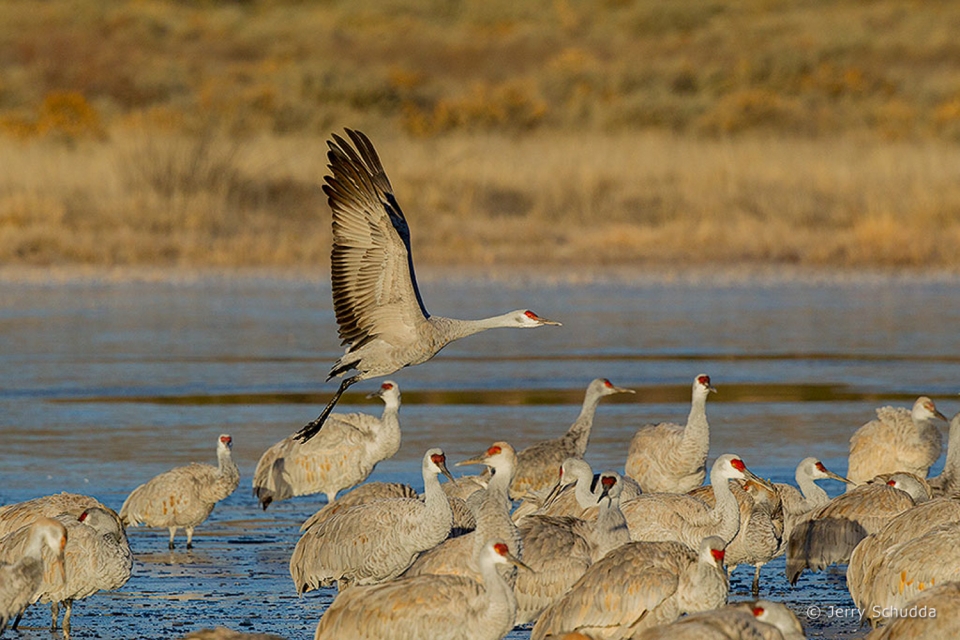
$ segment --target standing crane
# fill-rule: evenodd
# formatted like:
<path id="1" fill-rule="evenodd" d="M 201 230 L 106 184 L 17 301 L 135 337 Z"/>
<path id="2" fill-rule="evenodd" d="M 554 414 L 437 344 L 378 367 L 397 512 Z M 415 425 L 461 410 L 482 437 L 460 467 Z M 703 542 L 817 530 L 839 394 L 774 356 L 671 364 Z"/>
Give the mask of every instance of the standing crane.
<path id="1" fill-rule="evenodd" d="M 443 451 L 433 447 L 424 454 L 421 467 L 424 484 L 424 501 L 417 498 L 402 498 L 373 501 L 342 510 L 306 529 L 295 548 L 290 561 L 290 573 L 299 594 L 336 582 L 340 591 L 351 585 L 375 584 L 395 578 L 411 565 L 418 553 L 436 546 L 450 534 L 453 516 L 449 501 L 441 487 L 438 477 L 441 473 L 450 478 Z"/>
<path id="2" fill-rule="evenodd" d="M 464 576 L 427 574 L 402 578 L 381 584 L 354 587 L 340 592 L 321 618 L 315 634 L 315 640 L 350 638 L 356 640 L 402 640 L 427 637 L 433 640 L 500 640 L 514 627 L 517 605 L 513 590 L 503 579 L 497 566 L 508 565 L 524 568 L 524 564 L 511 554 L 505 542 L 493 540 L 482 546 L 476 560 L 481 576 L 480 582 Z"/>
<path id="3" fill-rule="evenodd" d="M 847 477 L 856 484 L 863 483 L 881 474 L 901 472 L 908 472 L 925 479 L 930 468 L 940 456 L 942 443 L 938 422 L 947 420 L 929 397 L 921 396 L 915 402 L 910 411 L 899 407 L 881 407 L 876 410 L 877 418 L 861 426 L 850 439 Z"/>
<path id="4" fill-rule="evenodd" d="M 401 402 L 400 389 L 394 381 L 384 381 L 376 392 L 367 397 L 380 397 L 385 404 L 382 418 L 360 413 L 332 414 L 321 436 L 303 443 L 294 436 L 290 436 L 270 447 L 261 457 L 254 472 L 253 490 L 264 510 L 272 503 L 293 497 L 321 492 L 326 494 L 328 504 L 334 501 L 338 492 L 361 483 L 370 475 L 377 463 L 393 456 L 400 448 L 401 436 L 398 414 Z"/>
<path id="5" fill-rule="evenodd" d="M 706 477 L 706 461 L 709 449 L 709 427 L 705 410 L 708 393 L 716 392 L 708 375 L 700 374 L 694 379 L 692 390 L 692 402 L 686 425 L 667 423 L 642 426 L 633 436 L 628 451 L 624 473 L 636 480 L 646 493 L 686 493 L 701 485 Z"/>
<path id="6" fill-rule="evenodd" d="M 64 550 L 67 540 L 67 530 L 59 521 L 40 516 L 32 523 L 0 539 L 0 636 L 11 619 L 18 620 L 23 611 L 32 603 L 44 580 L 45 575 L 56 569 L 51 579 L 58 578 L 62 581 L 66 580 L 64 565 Z M 48 565 L 43 553 L 44 546 L 53 553 L 53 561 Z"/>
<path id="7" fill-rule="evenodd" d="M 127 538 L 115 512 L 107 508 L 91 507 L 76 517 L 66 513 L 59 515 L 56 519 L 66 528 L 66 543 L 63 548 L 63 575 L 47 572 L 32 600 L 51 604 L 52 629 L 57 629 L 60 605 L 64 605 L 65 610 L 62 625 L 65 635 L 69 636 L 73 603 L 77 600 L 86 598 L 102 590 L 116 590 L 129 580 L 132 571 L 133 557 Z M 26 534 L 15 540 L 16 535 L 26 531 L 22 530 L 9 537 L 12 547 L 25 548 L 29 543 Z"/>
<path id="8" fill-rule="evenodd" d="M 646 493 L 621 505 L 633 540 L 661 541 L 670 540 L 679 541 L 694 549 L 699 547 L 700 541 L 709 536 L 719 536 L 726 546 L 737 534 L 740 528 L 740 507 L 727 482 L 731 479 L 750 479 L 766 486 L 766 482 L 747 469 L 741 458 L 732 454 L 723 454 L 712 465 L 710 477 L 714 500 L 713 508 L 691 495 L 666 493 L 654 494 Z"/>
<path id="9" fill-rule="evenodd" d="M 564 435 L 557 438 L 537 442 L 523 449 L 518 455 L 518 465 L 516 477 L 511 488 L 511 498 L 516 499 L 523 498 L 526 494 L 542 492 L 550 488 L 555 482 L 557 471 L 568 457 L 583 457 L 587 448 L 597 406 L 603 397 L 621 393 L 635 393 L 635 390 L 618 387 L 605 378 L 596 378 L 588 385 L 579 415 Z"/>
<path id="10" fill-rule="evenodd" d="M 296 436 L 305 442 L 321 429 L 330 412 L 347 388 L 363 380 L 392 374 L 404 367 L 425 363 L 452 341 L 494 328 L 532 328 L 560 323 L 543 318 L 529 310 L 519 310 L 479 320 L 463 320 L 430 315 L 425 306 L 415 276 L 409 228 L 374 146 L 365 134 L 347 128 L 346 133 L 353 145 L 334 133 L 328 144 L 329 175 L 323 188 L 332 212 L 333 247 L 331 258 L 331 276 L 333 304 L 345 353 L 332 367 L 327 380 L 355 371 L 344 379 L 330 401 L 317 418 L 303 427 Z"/>
<path id="11" fill-rule="evenodd" d="M 196 463 L 175 468 L 161 474 L 134 489 L 121 506 L 120 517 L 125 526 L 138 526 L 142 524 L 153 527 L 166 527 L 169 531 L 169 548 L 174 549 L 174 538 L 178 528 L 184 528 L 187 536 L 186 548 L 190 550 L 195 527 L 205 521 L 217 503 L 232 494 L 239 485 L 239 470 L 231 455 L 232 437 L 222 433 L 218 439 L 217 449 L 218 467 Z"/>
<path id="12" fill-rule="evenodd" d="M 479 578 L 479 567 L 475 566 L 474 560 L 483 544 L 490 539 L 504 540 L 514 557 L 522 558 L 521 534 L 511 518 L 510 513 L 511 502 L 508 495 L 509 487 L 515 473 L 517 458 L 514 448 L 505 441 L 494 442 L 482 455 L 456 463 L 457 465 L 484 464 L 493 473 L 486 488 L 477 492 L 470 498 L 475 504 L 474 513 L 476 524 L 474 531 L 448 539 L 421 554 L 404 575 L 439 574 L 451 574 Z M 506 576 L 509 584 L 514 585 L 513 569 L 506 567 L 511 575 Z"/>
<path id="13" fill-rule="evenodd" d="M 683 614 L 717 608 L 726 603 L 729 584 L 722 566 L 724 555 L 724 541 L 712 535 L 697 545 L 698 552 L 679 542 L 631 542 L 612 550 L 602 559 L 591 566 L 563 597 L 556 601 L 545 610 L 533 628 L 530 640 L 541 640 L 554 634 L 577 631 L 598 639 L 618 639 L 629 638 L 642 629 L 671 622 Z"/>

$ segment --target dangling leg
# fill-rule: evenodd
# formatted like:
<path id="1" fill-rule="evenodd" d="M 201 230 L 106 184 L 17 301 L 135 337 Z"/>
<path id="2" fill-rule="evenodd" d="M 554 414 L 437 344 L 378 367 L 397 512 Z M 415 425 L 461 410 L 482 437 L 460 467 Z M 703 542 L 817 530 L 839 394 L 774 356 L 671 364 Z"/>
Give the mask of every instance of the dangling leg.
<path id="1" fill-rule="evenodd" d="M 304 443 L 319 432 L 331 411 L 347 388 L 353 384 L 361 380 L 361 376 L 357 375 L 344 379 L 337 391 L 321 413 L 316 419 L 303 427 L 294 437 Z"/>

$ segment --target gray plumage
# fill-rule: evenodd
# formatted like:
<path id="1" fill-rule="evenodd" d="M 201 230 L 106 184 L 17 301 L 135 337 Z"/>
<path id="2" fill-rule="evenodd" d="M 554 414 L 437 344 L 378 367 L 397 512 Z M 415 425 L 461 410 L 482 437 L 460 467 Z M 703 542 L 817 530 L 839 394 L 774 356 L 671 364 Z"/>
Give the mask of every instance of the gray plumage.
<path id="1" fill-rule="evenodd" d="M 409 228 L 374 146 L 364 133 L 346 129 L 350 143 L 334 133 L 328 144 L 329 175 L 323 188 L 332 212 L 333 247 L 331 257 L 331 277 L 333 304 L 345 353 L 332 367 L 327 380 L 355 371 L 345 379 L 318 418 L 301 429 L 298 436 L 305 441 L 319 431 L 333 407 L 348 387 L 362 380 L 391 374 L 404 367 L 424 363 L 452 341 L 496 327 L 530 328 L 559 323 L 541 318 L 530 310 L 520 310 L 481 320 L 462 320 L 429 315 L 421 297 L 414 272 Z"/>
<path id="2" fill-rule="evenodd" d="M 873 581 L 873 574 L 878 564 L 888 550 L 894 546 L 920 536 L 942 525 L 952 523 L 960 523 L 960 496 L 938 498 L 924 502 L 904 511 L 893 518 L 877 532 L 868 536 L 859 543 L 851 554 L 846 573 L 848 589 L 854 602 L 862 609 L 866 608 L 862 595 Z"/>
<path id="3" fill-rule="evenodd" d="M 35 602 L 45 578 L 62 581 L 64 577 L 64 550 L 67 540 L 67 529 L 58 521 L 45 517 L 39 517 L 29 524 L 0 539 L 0 636 L 4 632 L 10 620 L 16 620 L 31 603 Z"/>
<path id="4" fill-rule="evenodd" d="M 271 446 L 260 458 L 253 477 L 253 490 L 264 510 L 272 503 L 296 496 L 324 493 L 329 504 L 334 501 L 338 492 L 361 483 L 371 474 L 377 463 L 394 455 L 400 447 L 401 435 L 398 413 L 401 403 L 399 386 L 394 381 L 385 381 L 376 392 L 367 397 L 380 397 L 385 404 L 381 418 L 363 413 L 337 414 L 330 416 L 322 433 L 303 443 L 293 435 Z"/>
<path id="5" fill-rule="evenodd" d="M 729 585 L 723 567 L 723 541 L 716 537 L 709 537 L 700 544 L 697 552 L 678 542 L 631 542 L 615 549 L 590 567 L 565 595 L 546 609 L 533 628 L 530 640 L 542 640 L 552 634 L 580 632 L 596 639 L 612 639 L 629 638 L 642 629 L 671 622 L 683 614 L 717 608 L 725 604 Z"/>
<path id="6" fill-rule="evenodd" d="M 712 467 L 710 477 L 715 504 L 712 508 L 702 501 L 687 494 L 644 494 L 621 505 L 633 540 L 673 540 L 684 543 L 692 549 L 699 547 L 700 541 L 709 536 L 719 536 L 726 543 L 734 539 L 740 528 L 740 507 L 727 482 L 731 479 L 751 479 L 760 483 L 766 483 L 749 471 L 738 455 L 724 454 L 717 458 Z"/>
<path id="7" fill-rule="evenodd" d="M 910 602 L 906 609 L 907 615 L 891 620 L 886 624 L 870 633 L 865 640 L 914 640 L 951 639 L 960 637 L 960 582 L 951 582 L 926 589 L 919 597 Z M 908 615 L 913 607 L 916 607 L 915 615 Z M 937 611 L 935 616 L 930 615 L 930 611 Z M 925 616 L 918 615 L 921 610 L 925 612 Z"/>
<path id="8" fill-rule="evenodd" d="M 64 632 L 70 634 L 72 607 L 75 601 L 89 597 L 102 590 L 116 590 L 129 580 L 132 571 L 133 557 L 125 534 L 116 513 L 105 507 L 91 507 L 77 517 L 64 513 L 55 518 L 66 528 L 67 540 L 63 552 L 65 574 L 61 576 L 54 572 L 45 572 L 43 580 L 34 597 L 34 601 L 51 604 L 52 628 L 56 629 L 61 603 L 65 609 L 62 625 Z M 26 545 L 25 536 L 18 544 Z"/>
<path id="9" fill-rule="evenodd" d="M 941 454 L 942 438 L 938 423 L 947 419 L 937 409 L 930 398 L 921 395 L 915 402 L 911 410 L 892 407 L 877 408 L 877 418 L 860 427 L 850 439 L 850 445 L 847 477 L 854 483 L 863 483 L 881 474 L 907 472 L 925 479 L 929 469 L 937 460 Z"/>
<path id="10" fill-rule="evenodd" d="M 416 490 L 411 486 L 401 483 L 369 482 L 358 486 L 325 505 L 304 522 L 300 528 L 301 532 L 317 525 L 340 511 L 362 504 L 385 499 L 406 498 L 417 499 L 418 495 Z"/>
<path id="11" fill-rule="evenodd" d="M 709 426 L 705 411 L 707 396 L 717 390 L 712 386 L 709 376 L 700 373 L 693 381 L 691 409 L 685 425 L 669 423 L 650 424 L 639 428 L 631 440 L 626 459 L 625 473 L 638 482 L 645 493 L 686 493 L 701 485 L 706 477 L 706 462 L 709 450 Z"/>
<path id="12" fill-rule="evenodd" d="M 878 531 L 896 515 L 914 506 L 916 502 L 910 492 L 922 492 L 918 479 L 909 474 L 894 474 L 890 480 L 869 483 L 837 497 L 813 513 L 809 519 L 797 525 L 791 533 L 787 547 L 786 573 L 789 583 L 795 584 L 803 570 L 820 571 L 832 564 L 847 562 L 854 549 L 864 537 Z"/>
<path id="13" fill-rule="evenodd" d="M 599 500 L 603 489 L 599 482 L 600 475 L 595 475 L 587 462 L 580 458 L 569 458 L 561 465 L 558 481 L 549 494 L 542 500 L 525 499 L 514 511 L 513 517 L 516 522 L 520 522 L 523 517 L 532 513 L 555 516 L 571 516 L 591 521 L 597 518 Z M 616 474 L 620 502 L 626 502 L 642 494 L 640 487 L 632 478 Z"/>
<path id="14" fill-rule="evenodd" d="M 174 537 L 179 528 L 185 528 L 187 539 L 186 548 L 192 548 L 192 539 L 195 528 L 207 519 L 217 503 L 232 494 L 239 485 L 240 473 L 231 455 L 232 439 L 228 434 L 221 434 L 218 439 L 217 448 L 218 467 L 196 463 L 175 468 L 161 474 L 134 489 L 122 505 L 120 512 L 120 517 L 125 526 L 138 526 L 163 527 L 169 530 L 169 548 L 174 548 Z"/>
<path id="15" fill-rule="evenodd" d="M 322 521 L 306 529 L 297 544 L 290 560 L 291 577 L 297 590 L 301 594 L 335 582 L 341 590 L 350 585 L 364 585 L 387 581 L 400 575 L 414 560 L 421 551 L 434 547 L 449 535 L 452 524 L 452 512 L 449 501 L 439 485 L 438 474 L 450 477 L 442 450 L 434 448 L 427 451 L 421 464 L 424 484 L 424 499 L 404 498 L 372 501 L 341 510 Z"/>
<path id="16" fill-rule="evenodd" d="M 511 588 L 504 581 L 497 566 L 508 565 L 523 566 L 502 541 L 491 541 L 482 547 L 475 562 L 480 569 L 481 581 L 454 575 L 422 575 L 402 578 L 383 584 L 353 587 L 340 593 L 321 618 L 316 631 L 315 640 L 350 638 L 356 640 L 498 640 L 504 637 L 514 626 L 517 605 Z"/>
<path id="17" fill-rule="evenodd" d="M 566 432 L 560 437 L 534 443 L 519 452 L 516 476 L 510 491 L 511 498 L 519 499 L 530 493 L 544 493 L 556 483 L 558 471 L 565 460 L 571 457 L 583 458 L 587 448 L 597 407 L 603 397 L 621 393 L 635 393 L 634 390 L 617 387 L 605 378 L 596 378 L 588 385 L 579 415 Z"/>
<path id="18" fill-rule="evenodd" d="M 830 500 L 826 491 L 814 482 L 820 479 L 831 479 L 850 484 L 851 481 L 828 470 L 821 461 L 814 457 L 807 457 L 800 462 L 795 471 L 796 488 L 787 484 L 775 483 L 774 486 L 778 492 L 782 503 L 784 520 L 783 537 L 783 543 L 780 553 L 784 553 L 786 544 L 792 531 L 799 522 L 806 520 L 813 511 L 827 504 Z"/>

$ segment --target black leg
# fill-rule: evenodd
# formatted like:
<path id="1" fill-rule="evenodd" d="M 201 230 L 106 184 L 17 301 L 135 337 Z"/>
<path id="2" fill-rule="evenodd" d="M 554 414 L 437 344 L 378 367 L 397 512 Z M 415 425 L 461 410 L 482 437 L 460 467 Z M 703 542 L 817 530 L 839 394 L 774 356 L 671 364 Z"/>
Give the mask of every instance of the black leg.
<path id="1" fill-rule="evenodd" d="M 319 432 L 323 424 L 340 398 L 347 388 L 361 379 L 359 375 L 344 379 L 337 391 L 321 413 L 316 419 L 303 427 L 294 437 L 304 443 Z"/>

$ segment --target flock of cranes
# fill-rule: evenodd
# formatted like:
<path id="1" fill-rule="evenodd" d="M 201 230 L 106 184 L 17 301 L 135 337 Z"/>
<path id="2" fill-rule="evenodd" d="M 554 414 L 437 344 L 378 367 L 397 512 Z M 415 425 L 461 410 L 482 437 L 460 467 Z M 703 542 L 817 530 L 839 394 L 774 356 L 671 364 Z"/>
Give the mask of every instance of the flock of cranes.
<path id="1" fill-rule="evenodd" d="M 783 604 L 767 600 L 728 605 L 729 575 L 739 563 L 754 566 L 753 596 L 759 596 L 761 567 L 784 554 L 789 582 L 804 572 L 846 562 L 850 596 L 865 612 L 898 610 L 920 601 L 940 608 L 942 615 L 923 620 L 868 614 L 877 638 L 954 637 L 960 624 L 960 498 L 960 413 L 951 420 L 946 469 L 938 479 L 925 477 L 941 452 L 940 423 L 946 420 L 929 398 L 919 397 L 912 410 L 886 407 L 852 436 L 847 478 L 831 472 L 814 456 L 799 461 L 795 486 L 771 483 L 752 472 L 738 454 L 721 453 L 707 470 L 710 437 L 705 402 L 715 389 L 705 373 L 694 377 L 690 412 L 685 424 L 661 423 L 639 427 L 628 446 L 623 475 L 611 469 L 595 474 L 584 460 L 597 407 L 603 396 L 634 392 L 598 377 L 588 385 L 580 413 L 566 433 L 518 451 L 503 439 L 458 465 L 483 465 L 483 472 L 454 479 L 441 448 L 429 448 L 422 457 L 423 494 L 404 485 L 365 482 L 377 464 L 397 453 L 400 445 L 400 389 L 395 381 L 383 381 L 375 395 L 385 403 L 382 416 L 331 413 L 344 391 L 356 383 L 428 361 L 449 342 L 495 327 L 532 328 L 560 324 L 523 309 L 478 321 L 443 318 L 428 314 L 414 276 L 409 230 L 374 147 L 365 134 L 347 130 L 348 140 L 335 135 L 329 145 L 330 174 L 324 186 L 333 215 L 332 298 L 345 353 L 331 368 L 330 378 L 348 374 L 318 418 L 264 452 L 253 476 L 253 492 L 261 508 L 298 496 L 326 494 L 327 504 L 304 523 L 289 563 L 292 590 L 301 595 L 320 588 L 336 588 L 338 594 L 317 623 L 315 638 L 402 638 L 499 639 L 519 624 L 532 624 L 531 639 L 804 638 L 800 619 Z M 191 548 L 194 531 L 241 482 L 229 434 L 217 438 L 217 466 L 192 464 L 158 475 L 133 490 L 117 513 L 90 496 L 63 493 L 0 507 L 0 633 L 34 603 L 51 603 L 53 628 L 64 605 L 63 631 L 69 633 L 72 604 L 101 590 L 119 589 L 129 580 L 134 562 L 125 527 L 143 525 L 168 529 L 171 550 L 181 527 Z M 848 491 L 833 499 L 815 482 L 824 478 L 848 483 Z"/>

